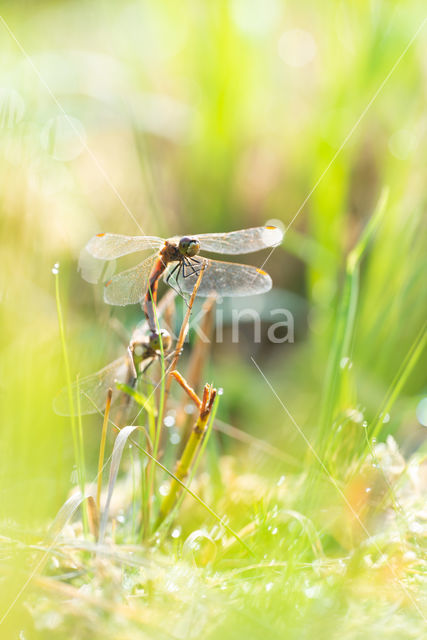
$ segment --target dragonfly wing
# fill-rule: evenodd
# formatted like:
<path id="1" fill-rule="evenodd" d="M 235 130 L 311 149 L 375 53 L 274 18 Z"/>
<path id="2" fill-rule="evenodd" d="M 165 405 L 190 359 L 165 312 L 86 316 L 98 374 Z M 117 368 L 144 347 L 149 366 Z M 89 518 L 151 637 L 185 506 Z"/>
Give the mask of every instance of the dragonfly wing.
<path id="1" fill-rule="evenodd" d="M 97 372 L 81 379 L 71 385 L 71 393 L 75 416 L 77 413 L 80 404 L 80 413 L 83 415 L 91 414 L 104 411 L 105 407 L 108 389 L 112 388 L 113 392 L 112 399 L 112 404 L 118 399 L 120 392 L 116 387 L 115 381 L 124 383 L 129 382 L 132 374 L 131 373 L 128 356 L 123 356 Z M 60 415 L 67 416 L 71 414 L 70 407 L 69 392 L 68 387 L 64 387 L 54 400 L 53 405 L 54 411 Z"/>
<path id="2" fill-rule="evenodd" d="M 258 251 L 262 249 L 279 245 L 282 242 L 283 236 L 282 230 L 274 226 L 263 226 L 225 233 L 221 233 L 203 234 L 195 236 L 200 242 L 200 247 L 202 251 L 233 255 L 244 254 Z"/>
<path id="3" fill-rule="evenodd" d="M 265 272 L 253 266 L 235 263 L 225 262 L 210 260 L 206 260 L 207 266 L 204 272 L 198 291 L 198 295 L 203 296 L 207 296 L 214 294 L 224 297 L 235 296 L 246 296 L 264 293 L 270 290 L 272 286 L 272 281 L 269 275 Z M 181 272 L 176 281 L 173 275 L 169 282 L 178 289 L 186 293 L 191 293 L 199 275 L 198 270 L 194 273 L 189 273 L 189 269 L 185 268 L 185 273 Z"/>
<path id="4" fill-rule="evenodd" d="M 103 260 L 111 260 L 135 252 L 149 249 L 156 250 L 164 244 L 164 240 L 158 237 L 152 236 L 129 236 L 117 234 L 103 233 L 105 234 L 99 234 L 91 238 L 87 244 L 86 249 L 93 257 Z"/>
<path id="5" fill-rule="evenodd" d="M 137 265 L 116 275 L 105 284 L 104 295 L 104 300 L 109 304 L 123 306 L 137 303 L 142 300 L 146 292 L 149 277 L 157 254 L 154 254 Z"/>

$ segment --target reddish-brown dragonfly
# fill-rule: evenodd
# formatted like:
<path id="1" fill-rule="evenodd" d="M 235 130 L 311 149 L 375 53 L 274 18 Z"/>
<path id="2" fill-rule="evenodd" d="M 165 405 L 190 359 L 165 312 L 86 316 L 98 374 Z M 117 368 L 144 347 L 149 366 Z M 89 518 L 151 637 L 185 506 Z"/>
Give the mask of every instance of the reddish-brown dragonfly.
<path id="1" fill-rule="evenodd" d="M 232 255 L 246 254 L 278 245 L 282 241 L 283 233 L 279 228 L 272 226 L 265 226 L 224 233 L 203 234 L 165 239 L 153 236 L 129 236 L 106 233 L 96 235 L 87 243 L 86 250 L 90 255 L 100 260 L 112 260 L 131 253 L 156 248 L 156 252 L 135 266 L 114 276 L 105 284 L 104 299 L 107 303 L 114 305 L 126 305 L 141 302 L 150 291 L 154 301 L 159 279 L 163 274 L 167 283 L 182 293 L 191 293 L 197 280 L 202 265 L 207 264 L 197 294 L 203 296 L 215 295 L 222 296 L 244 296 L 264 293 L 271 289 L 272 283 L 270 276 L 263 270 L 249 265 L 213 260 L 200 256 L 200 252 L 208 252 Z"/>
<path id="2" fill-rule="evenodd" d="M 151 331 L 146 320 L 136 325 L 131 338 L 126 353 L 100 370 L 75 382 L 71 386 L 71 394 L 75 412 L 79 408 L 81 414 L 85 415 L 104 411 L 108 389 L 111 388 L 113 392 L 112 399 L 112 405 L 119 399 L 121 392 L 116 386 L 116 382 L 127 384 L 134 388 L 145 373 L 152 362 L 160 358 L 163 351 L 164 355 L 169 352 L 172 346 L 172 338 L 169 332 L 163 329 Z M 71 413 L 69 391 L 65 386 L 54 399 L 53 408 L 57 414 L 67 416 Z M 175 291 L 170 291 L 168 295 L 164 296 L 159 305 L 158 314 L 159 318 L 173 302 L 175 295 Z"/>

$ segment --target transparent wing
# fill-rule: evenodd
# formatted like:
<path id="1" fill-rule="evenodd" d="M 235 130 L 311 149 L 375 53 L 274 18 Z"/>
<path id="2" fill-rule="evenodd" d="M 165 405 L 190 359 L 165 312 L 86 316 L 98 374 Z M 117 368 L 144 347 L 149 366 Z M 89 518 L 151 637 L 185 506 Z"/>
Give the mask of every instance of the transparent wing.
<path id="1" fill-rule="evenodd" d="M 225 233 L 220 233 L 204 234 L 193 236 L 200 240 L 201 250 L 211 252 L 233 255 L 244 254 L 253 252 L 280 244 L 283 238 L 283 231 L 277 227 L 271 226 L 263 226 Z"/>
<path id="2" fill-rule="evenodd" d="M 75 413 L 77 414 L 78 408 L 78 396 L 80 400 L 80 410 L 82 415 L 90 414 L 104 411 L 106 402 L 107 392 L 110 387 L 113 391 L 112 403 L 117 400 L 121 392 L 116 387 L 115 382 L 116 380 L 123 383 L 129 382 L 132 375 L 128 356 L 126 355 L 116 360 L 97 372 L 79 380 L 71 385 L 72 395 Z M 68 392 L 68 388 L 64 387 L 54 400 L 53 405 L 54 410 L 57 414 L 65 416 L 70 415 L 70 409 Z"/>
<path id="3" fill-rule="evenodd" d="M 207 266 L 204 272 L 198 291 L 198 295 L 203 296 L 208 296 L 212 293 L 222 297 L 233 296 L 245 296 L 258 294 L 266 292 L 270 290 L 272 286 L 272 281 L 269 275 L 265 272 L 253 266 L 241 264 L 209 260 L 205 259 Z M 198 278 L 198 271 L 191 273 L 188 267 L 181 271 L 177 279 L 173 275 L 169 282 L 169 284 L 186 293 L 191 293 Z M 197 269 L 200 267 L 194 265 Z"/>
<path id="4" fill-rule="evenodd" d="M 154 254 L 137 265 L 116 275 L 105 284 L 104 295 L 104 301 L 109 304 L 123 306 L 137 303 L 143 299 L 148 285 L 149 276 L 156 258 L 158 254 Z"/>
<path id="5" fill-rule="evenodd" d="M 86 248 L 83 248 L 79 254 L 78 269 L 82 278 L 88 282 L 95 284 L 101 281 L 105 281 L 112 277 L 115 271 L 116 265 L 116 260 L 107 261 L 95 258 L 88 252 Z"/>
<path id="6" fill-rule="evenodd" d="M 164 244 L 164 240 L 158 237 L 152 236 L 128 236 L 116 234 L 104 233 L 92 237 L 85 247 L 87 251 L 95 258 L 105 260 L 111 260 L 135 252 L 149 249 L 156 250 Z"/>

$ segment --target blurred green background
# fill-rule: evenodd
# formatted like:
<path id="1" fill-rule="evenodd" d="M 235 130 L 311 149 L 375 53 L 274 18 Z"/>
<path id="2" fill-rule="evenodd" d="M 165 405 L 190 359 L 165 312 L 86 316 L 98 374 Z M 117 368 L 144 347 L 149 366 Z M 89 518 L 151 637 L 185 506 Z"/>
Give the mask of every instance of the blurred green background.
<path id="1" fill-rule="evenodd" d="M 369 423 L 380 409 L 387 391 L 423 325 L 426 308 L 426 28 L 421 31 L 388 78 L 390 72 L 425 18 L 424 1 L 324 1 L 238 0 L 139 2 L 88 1 L 0 2 L 0 79 L 1 379 L 1 497 L 3 523 L 29 526 L 53 516 L 71 488 L 72 451 L 69 421 L 52 413 L 51 400 L 65 382 L 54 293 L 53 264 L 60 262 L 60 287 L 73 374 L 87 375 L 120 354 L 121 345 L 112 317 L 130 329 L 138 317 L 138 308 L 115 309 L 104 306 L 100 289 L 83 282 L 76 270 L 80 249 L 98 231 L 168 235 L 232 230 L 278 220 L 288 229 L 283 247 L 276 249 L 266 265 L 276 289 L 263 300 L 264 312 L 285 305 L 295 316 L 295 344 L 271 345 L 266 340 L 255 346 L 249 328 L 239 346 L 229 342 L 215 347 L 208 376 L 224 390 L 219 417 L 283 449 L 302 463 L 307 447 L 250 360 L 252 354 L 308 437 L 324 449 L 343 412 L 359 411 Z M 327 409 L 328 369 L 337 329 L 337 310 L 344 281 L 346 259 L 376 207 L 385 186 L 390 190 L 382 218 L 362 257 L 359 290 L 348 356 L 352 363 Z M 422 442 L 423 430 L 416 418 L 416 406 L 427 390 L 425 353 L 410 373 L 380 437 L 391 431 L 405 450 L 411 451 Z M 92 470 L 98 445 L 99 419 L 84 419 L 88 461 Z M 346 453 L 360 451 L 364 443 L 363 427 L 355 421 L 345 443 Z M 222 439 L 219 446 L 229 452 L 231 444 Z M 256 256 L 252 263 L 260 265 L 266 256 Z M 387 78 L 375 101 L 364 111 Z M 261 472 L 266 461 L 256 457 Z M 272 463 L 264 472 L 274 474 Z"/>

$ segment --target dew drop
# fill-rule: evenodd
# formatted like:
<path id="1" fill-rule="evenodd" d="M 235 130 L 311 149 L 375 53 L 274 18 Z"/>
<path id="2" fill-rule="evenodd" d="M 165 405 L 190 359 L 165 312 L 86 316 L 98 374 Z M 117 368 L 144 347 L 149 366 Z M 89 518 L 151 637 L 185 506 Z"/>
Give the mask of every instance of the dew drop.
<path id="1" fill-rule="evenodd" d="M 368 427 L 368 423 L 366 420 L 362 422 L 361 426 L 366 429 Z"/>
<path id="2" fill-rule="evenodd" d="M 278 532 L 278 528 L 276 527 L 272 529 L 271 533 L 272 535 L 276 535 Z"/>
<path id="3" fill-rule="evenodd" d="M 372 490 L 372 488 L 371 487 L 367 487 L 365 490 L 366 493 L 370 493 Z"/>
<path id="4" fill-rule="evenodd" d="M 390 421 L 390 415 L 389 413 L 385 413 L 383 416 L 382 422 L 385 423 L 391 422 Z"/>
<path id="5" fill-rule="evenodd" d="M 274 585 L 274 583 L 272 582 L 270 582 L 265 585 L 265 589 L 267 592 L 271 591 Z"/>
<path id="6" fill-rule="evenodd" d="M 182 551 L 184 559 L 186 557 L 195 561 L 198 566 L 205 566 L 215 559 L 217 551 L 217 546 L 213 539 L 205 532 L 201 530 L 196 530 L 191 533 L 184 542 Z"/>
<path id="7" fill-rule="evenodd" d="M 179 443 L 181 439 L 181 436 L 176 432 L 175 432 L 170 435 L 170 439 L 169 439 L 171 444 L 175 445 Z"/>
<path id="8" fill-rule="evenodd" d="M 286 478 L 285 479 L 285 475 L 282 475 L 279 479 L 277 483 L 278 488 L 279 487 L 282 486 Z"/>
<path id="9" fill-rule="evenodd" d="M 362 412 L 356 409 L 348 409 L 346 412 L 346 416 L 354 422 L 358 424 L 363 422 L 363 420 L 364 416 Z"/>
<path id="10" fill-rule="evenodd" d="M 174 426 L 175 424 L 175 417 L 172 415 L 167 415 L 164 419 L 164 423 L 165 427 L 170 428 Z"/>
<path id="11" fill-rule="evenodd" d="M 171 537 L 175 539 L 179 538 L 181 534 L 181 527 L 176 527 L 172 530 L 171 535 Z"/>
<path id="12" fill-rule="evenodd" d="M 168 495 L 169 489 L 169 483 L 163 483 L 159 488 L 159 493 L 163 496 L 164 496 Z"/>

